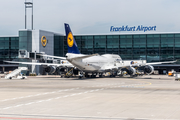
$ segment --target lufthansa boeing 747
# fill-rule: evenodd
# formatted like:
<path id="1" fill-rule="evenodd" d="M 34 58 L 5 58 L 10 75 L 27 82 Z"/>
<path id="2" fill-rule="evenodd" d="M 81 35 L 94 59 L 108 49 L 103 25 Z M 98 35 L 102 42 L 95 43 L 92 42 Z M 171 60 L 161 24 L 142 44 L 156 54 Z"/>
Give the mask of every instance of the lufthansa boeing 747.
<path id="1" fill-rule="evenodd" d="M 172 63 L 176 61 L 164 62 L 149 63 L 135 64 L 129 63 L 129 65 L 122 65 L 123 61 L 119 55 L 113 54 L 107 54 L 101 55 L 97 54 L 87 55 L 82 54 L 79 52 L 77 44 L 73 36 L 73 34 L 68 23 L 67 25 L 65 22 L 65 29 L 67 42 L 68 52 L 66 55 L 68 61 L 74 66 L 81 70 L 79 78 L 83 77 L 83 75 L 84 71 L 86 76 L 88 72 L 89 73 L 93 73 L 91 74 L 93 75 L 98 73 L 101 77 L 102 75 L 102 74 L 106 72 L 117 73 L 121 71 L 123 69 L 125 69 L 129 75 L 130 74 L 132 76 L 136 74 L 136 70 L 135 67 L 145 67 L 143 68 L 146 73 L 150 74 L 154 71 L 154 67 L 151 65 L 153 64 Z"/>

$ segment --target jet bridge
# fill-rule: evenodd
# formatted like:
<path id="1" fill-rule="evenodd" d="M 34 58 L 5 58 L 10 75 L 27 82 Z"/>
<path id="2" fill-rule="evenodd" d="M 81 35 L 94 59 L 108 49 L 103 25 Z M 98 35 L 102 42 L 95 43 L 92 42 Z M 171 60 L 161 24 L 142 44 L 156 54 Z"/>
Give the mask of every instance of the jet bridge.
<path id="1" fill-rule="evenodd" d="M 38 53 L 36 52 L 29 52 L 26 50 L 21 49 L 20 51 L 19 49 L 19 55 L 18 57 L 25 60 L 22 61 L 24 62 L 41 63 L 58 64 L 68 64 L 68 61 L 66 60 L 62 60 L 59 58 L 57 58 L 51 55 L 46 55 L 45 52 Z M 59 75 L 63 73 L 67 74 L 65 73 L 70 70 L 67 70 L 72 68 L 62 67 L 61 67 L 50 65 L 29 65 L 29 69 L 30 73 L 36 73 L 37 75 L 39 74 L 44 75 L 48 73 L 49 74 L 57 74 Z M 24 66 L 28 66 L 26 65 L 21 65 Z"/>

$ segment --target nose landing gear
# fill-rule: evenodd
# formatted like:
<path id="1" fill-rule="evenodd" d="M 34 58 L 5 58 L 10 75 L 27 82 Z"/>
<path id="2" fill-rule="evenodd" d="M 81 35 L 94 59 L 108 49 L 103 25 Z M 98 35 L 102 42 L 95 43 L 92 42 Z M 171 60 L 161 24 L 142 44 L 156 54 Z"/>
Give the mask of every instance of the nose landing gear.
<path id="1" fill-rule="evenodd" d="M 83 72 L 84 71 L 80 71 L 79 75 L 79 79 L 82 79 L 84 75 Z"/>

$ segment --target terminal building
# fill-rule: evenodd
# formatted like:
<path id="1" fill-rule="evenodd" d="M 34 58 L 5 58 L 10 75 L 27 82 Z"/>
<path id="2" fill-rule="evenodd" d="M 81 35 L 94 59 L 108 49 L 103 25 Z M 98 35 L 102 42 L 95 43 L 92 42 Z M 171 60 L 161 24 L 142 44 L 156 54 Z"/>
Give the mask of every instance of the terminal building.
<path id="1" fill-rule="evenodd" d="M 180 33 L 165 33 L 135 34 L 119 34 L 97 35 L 74 35 L 76 41 L 79 49 L 81 53 L 86 54 L 91 54 L 95 53 L 104 54 L 108 53 L 109 54 L 116 54 L 120 55 L 123 60 L 147 60 L 147 62 L 152 62 L 171 61 L 180 59 Z M 5 60 L 11 61 L 15 61 L 19 60 L 18 58 L 19 54 L 19 50 L 25 50 L 28 52 L 34 52 L 39 53 L 43 52 L 48 55 L 61 56 L 65 56 L 67 52 L 67 48 L 66 35 L 42 30 L 29 30 L 25 29 L 23 30 L 19 30 L 19 35 L 15 36 L 0 36 L 0 71 L 9 71 L 14 69 L 18 67 L 18 64 L 11 64 L 3 62 Z M 154 65 L 156 71 L 157 69 L 161 75 L 163 72 L 167 72 L 173 69 L 178 72 L 180 71 L 180 67 L 177 61 L 175 64 L 170 64 Z M 46 39 L 47 41 L 46 45 L 43 46 L 42 39 Z"/>

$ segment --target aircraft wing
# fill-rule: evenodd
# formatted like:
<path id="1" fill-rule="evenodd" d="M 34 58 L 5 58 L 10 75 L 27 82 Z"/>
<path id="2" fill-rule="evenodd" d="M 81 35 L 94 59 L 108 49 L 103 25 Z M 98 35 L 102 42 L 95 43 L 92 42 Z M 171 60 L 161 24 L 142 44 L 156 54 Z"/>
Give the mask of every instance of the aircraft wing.
<path id="1" fill-rule="evenodd" d="M 64 67 L 62 66 L 67 67 L 75 67 L 71 64 L 60 64 L 46 63 L 36 63 L 28 62 L 24 62 L 10 61 L 5 61 L 3 62 L 14 63 L 22 64 L 31 65 L 41 65 L 54 66 L 59 66 L 57 67 L 61 66 Z"/>
<path id="2" fill-rule="evenodd" d="M 158 64 L 169 63 L 173 63 L 178 61 L 167 61 L 165 62 L 158 62 L 150 63 L 146 63 L 146 65 L 149 65 Z"/>
<path id="3" fill-rule="evenodd" d="M 160 62 L 146 63 L 138 63 L 127 65 L 128 66 L 142 66 L 151 65 L 160 64 L 169 63 L 173 63 L 177 61 L 167 61 L 165 62 Z"/>
<path id="4" fill-rule="evenodd" d="M 66 57 L 53 56 L 49 55 L 40 55 L 43 56 L 54 58 L 62 59 L 66 59 Z"/>
<path id="5" fill-rule="evenodd" d="M 123 68 L 132 66 L 133 67 L 140 67 L 148 65 L 154 65 L 166 63 L 173 63 L 178 61 L 167 61 L 165 62 L 160 62 L 146 63 L 138 63 L 126 65 L 118 65 L 119 68 Z"/>
<path id="6" fill-rule="evenodd" d="M 148 63 L 144 63 L 140 64 L 142 63 L 134 64 L 124 65 L 120 64 L 116 66 L 111 66 L 107 67 L 106 64 L 104 68 L 106 70 L 108 70 L 112 69 L 110 70 L 115 69 L 120 69 L 130 67 L 140 67 L 148 65 L 162 64 L 165 63 L 173 63 L 177 61 L 167 61 L 165 62 L 160 62 Z"/>

